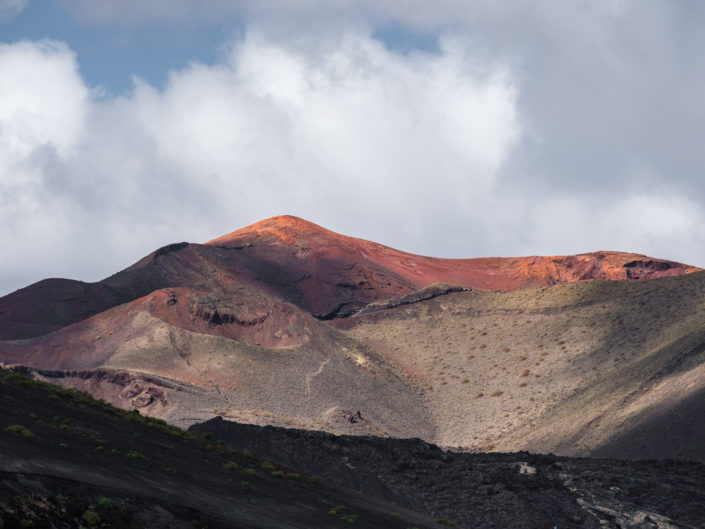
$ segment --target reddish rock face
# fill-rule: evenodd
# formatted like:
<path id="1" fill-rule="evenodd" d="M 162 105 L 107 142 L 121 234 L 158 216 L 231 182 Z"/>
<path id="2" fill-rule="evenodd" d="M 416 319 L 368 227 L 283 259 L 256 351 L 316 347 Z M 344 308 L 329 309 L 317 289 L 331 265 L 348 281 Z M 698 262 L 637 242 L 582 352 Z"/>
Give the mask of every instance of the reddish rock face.
<path id="1" fill-rule="evenodd" d="M 700 270 L 680 263 L 620 252 L 598 252 L 571 256 L 459 259 L 442 259 L 409 254 L 375 243 L 338 234 L 296 217 L 279 216 L 246 227 L 208 242 L 204 245 L 183 243 L 169 245 L 154 252 L 130 267 L 98 283 L 88 283 L 55 279 L 42 281 L 0 299 L 0 340 L 22 339 L 44 335 L 124 303 L 143 298 L 158 290 L 180 288 L 190 291 L 174 291 L 180 303 L 179 307 L 154 302 L 153 314 L 181 327 L 217 334 L 223 332 L 222 319 L 240 320 L 238 335 L 264 341 L 264 334 L 255 330 L 263 321 L 251 324 L 266 313 L 270 323 L 299 317 L 289 309 L 273 308 L 285 302 L 322 320 L 349 316 L 373 301 L 406 295 L 433 283 L 450 283 L 471 288 L 509 291 L 524 288 L 591 279 L 638 280 L 677 275 Z"/>
<path id="2" fill-rule="evenodd" d="M 402 252 L 376 243 L 341 235 L 295 217 L 282 216 L 268 219 L 210 241 L 206 245 L 222 248 L 236 249 L 253 265 L 251 279 L 268 285 L 306 310 L 322 318 L 346 316 L 372 301 L 394 296 L 404 295 L 433 283 L 451 283 L 478 289 L 507 291 L 591 279 L 636 280 L 684 274 L 700 269 L 674 262 L 621 252 L 598 252 L 569 256 L 502 258 L 446 259 L 427 257 Z"/>

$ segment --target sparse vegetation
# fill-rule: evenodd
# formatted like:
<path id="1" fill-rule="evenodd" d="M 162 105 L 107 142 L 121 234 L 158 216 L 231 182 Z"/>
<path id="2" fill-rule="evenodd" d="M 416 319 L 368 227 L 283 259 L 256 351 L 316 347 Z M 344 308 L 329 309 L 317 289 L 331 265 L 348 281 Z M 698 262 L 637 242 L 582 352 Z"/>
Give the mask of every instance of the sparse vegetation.
<path id="1" fill-rule="evenodd" d="M 35 437 L 31 431 L 25 427 L 21 425 L 15 424 L 16 425 L 11 425 L 4 428 L 4 431 L 18 435 L 19 435 L 25 438 L 30 439 Z"/>
<path id="2" fill-rule="evenodd" d="M 223 469 L 229 471 L 235 471 L 240 469 L 240 467 L 236 462 L 232 461 L 228 461 L 223 465 Z"/>
<path id="3" fill-rule="evenodd" d="M 99 525 L 101 522 L 101 518 L 98 513 L 92 510 L 87 510 L 82 514 L 81 518 L 86 524 L 87 526 L 92 527 Z"/>

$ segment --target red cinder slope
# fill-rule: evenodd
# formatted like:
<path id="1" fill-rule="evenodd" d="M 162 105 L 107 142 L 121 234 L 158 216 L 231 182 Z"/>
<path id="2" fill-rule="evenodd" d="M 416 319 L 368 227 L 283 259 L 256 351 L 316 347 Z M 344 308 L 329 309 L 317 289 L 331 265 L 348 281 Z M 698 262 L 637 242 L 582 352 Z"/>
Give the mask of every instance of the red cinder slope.
<path id="1" fill-rule="evenodd" d="M 446 259 L 427 257 L 406 253 L 375 243 L 338 234 L 296 217 L 280 215 L 246 227 L 208 242 L 210 246 L 240 250 L 248 262 L 252 280 L 265 283 L 310 312 L 325 318 L 345 316 L 368 303 L 383 298 L 402 295 L 436 282 L 452 283 L 478 289 L 510 291 L 525 288 L 591 279 L 640 280 L 693 272 L 698 268 L 670 261 L 622 252 L 598 252 L 569 256 L 502 258 Z"/>

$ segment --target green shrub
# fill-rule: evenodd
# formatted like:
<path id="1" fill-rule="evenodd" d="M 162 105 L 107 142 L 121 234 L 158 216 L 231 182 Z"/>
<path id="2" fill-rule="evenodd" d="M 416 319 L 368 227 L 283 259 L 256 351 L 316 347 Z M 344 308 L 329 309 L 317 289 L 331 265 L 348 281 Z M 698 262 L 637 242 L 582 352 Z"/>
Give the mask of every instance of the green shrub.
<path id="1" fill-rule="evenodd" d="M 101 523 L 101 519 L 99 515 L 94 511 L 90 510 L 86 510 L 82 515 L 82 520 L 89 526 L 95 526 Z"/>
<path id="2" fill-rule="evenodd" d="M 313 485 L 320 485 L 321 481 L 321 478 L 318 476 L 314 475 L 309 477 L 309 482 Z"/>
<path id="3" fill-rule="evenodd" d="M 33 421 L 37 421 L 38 419 L 38 417 L 36 413 L 30 413 L 26 416 L 31 420 Z"/>
<path id="4" fill-rule="evenodd" d="M 274 470 L 270 472 L 272 476 L 280 478 L 284 476 L 284 471 L 280 470 Z"/>
<path id="5" fill-rule="evenodd" d="M 34 434 L 30 430 L 23 426 L 15 424 L 15 425 L 8 426 L 4 428 L 4 431 L 18 435 L 20 435 L 25 438 L 34 438 Z"/>
<path id="6" fill-rule="evenodd" d="M 104 509 L 108 510 L 113 508 L 113 504 L 111 500 L 110 499 L 105 497 L 101 497 L 98 502 L 98 506 L 102 509 Z"/>
<path id="7" fill-rule="evenodd" d="M 241 483 L 241 487 L 243 491 L 247 491 L 249 489 L 250 485 L 248 481 L 242 481 Z"/>
<path id="8" fill-rule="evenodd" d="M 437 524 L 441 525 L 454 527 L 456 524 L 455 522 L 442 518 L 438 518 L 435 520 Z"/>
<path id="9" fill-rule="evenodd" d="M 355 524 L 357 520 L 358 515 L 347 515 L 349 516 L 344 516 L 340 519 L 350 524 Z"/>
<path id="10" fill-rule="evenodd" d="M 337 516 L 345 507 L 341 505 L 338 505 L 338 506 L 331 508 L 328 512 L 329 515 L 333 516 Z"/>
<path id="11" fill-rule="evenodd" d="M 230 471 L 234 471 L 239 470 L 240 467 L 237 463 L 232 461 L 229 461 L 223 466 L 224 470 Z"/>
<path id="12" fill-rule="evenodd" d="M 248 475 L 256 475 L 256 470 L 253 468 L 248 468 L 243 471 Z"/>
<path id="13" fill-rule="evenodd" d="M 271 463 L 267 461 L 263 461 L 265 462 L 262 462 L 261 467 L 263 470 L 270 471 L 270 472 L 275 470 L 275 466 Z"/>
<path id="14" fill-rule="evenodd" d="M 33 381 L 27 378 L 23 377 L 22 377 L 16 381 L 17 384 L 22 387 L 29 388 L 33 387 Z"/>
<path id="15" fill-rule="evenodd" d="M 144 456 L 141 452 L 134 450 L 129 450 L 126 455 L 134 459 L 142 459 L 145 457 Z"/>

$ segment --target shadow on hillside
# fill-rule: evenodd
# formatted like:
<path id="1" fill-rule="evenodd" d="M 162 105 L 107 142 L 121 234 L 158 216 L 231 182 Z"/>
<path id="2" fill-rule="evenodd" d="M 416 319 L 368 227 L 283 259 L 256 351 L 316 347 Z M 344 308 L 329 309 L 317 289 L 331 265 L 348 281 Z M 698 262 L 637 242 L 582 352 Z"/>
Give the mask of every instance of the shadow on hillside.
<path id="1" fill-rule="evenodd" d="M 607 458 L 628 458 L 661 459 L 673 458 L 694 460 L 705 462 L 705 389 L 694 393 L 672 406 L 665 406 L 646 417 L 642 415 L 634 418 L 626 425 L 627 431 L 618 434 L 590 454 L 592 457 Z"/>

